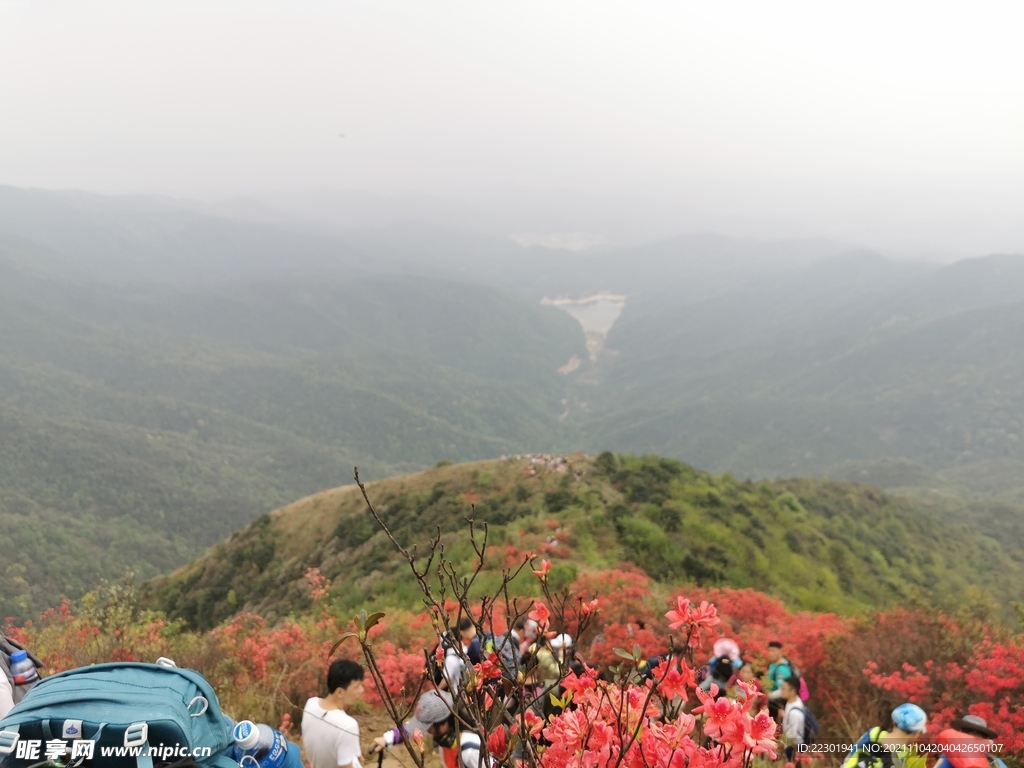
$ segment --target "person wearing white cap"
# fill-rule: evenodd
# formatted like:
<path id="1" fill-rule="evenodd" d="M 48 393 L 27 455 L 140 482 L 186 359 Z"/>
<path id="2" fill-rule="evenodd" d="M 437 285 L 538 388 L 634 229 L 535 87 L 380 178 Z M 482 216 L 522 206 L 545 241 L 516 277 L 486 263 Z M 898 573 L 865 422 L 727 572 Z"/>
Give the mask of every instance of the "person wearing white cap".
<path id="1" fill-rule="evenodd" d="M 479 735 L 471 730 L 460 728 L 460 723 L 455 714 L 455 706 L 451 695 L 446 691 L 435 690 L 424 693 L 418 701 L 414 717 L 406 723 L 402 729 L 395 728 L 374 739 L 374 746 L 371 752 L 376 753 L 411 738 L 418 731 L 424 735 L 430 735 L 438 749 L 442 765 L 446 768 L 476 768 L 495 765 L 493 758 L 488 754 L 486 762 L 481 763 L 481 740 Z"/>

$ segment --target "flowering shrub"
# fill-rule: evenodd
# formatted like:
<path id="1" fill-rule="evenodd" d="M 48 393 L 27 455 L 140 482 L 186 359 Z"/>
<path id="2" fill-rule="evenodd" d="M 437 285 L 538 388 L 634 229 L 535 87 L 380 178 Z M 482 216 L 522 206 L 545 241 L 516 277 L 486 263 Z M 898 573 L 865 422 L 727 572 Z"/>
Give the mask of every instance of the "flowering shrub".
<path id="1" fill-rule="evenodd" d="M 824 693 L 836 713 L 842 713 L 849 724 L 844 735 L 862 732 L 867 726 L 887 721 L 890 710 L 903 701 L 913 701 L 926 709 L 936 731 L 967 712 L 982 717 L 997 731 L 1008 755 L 1024 756 L 1024 649 L 1022 638 L 974 617 L 952 617 L 920 608 L 895 608 L 852 623 L 847 635 L 835 637 L 826 649 L 826 654 L 817 671 L 824 684 Z"/>
<path id="2" fill-rule="evenodd" d="M 611 764 L 622 757 L 622 765 L 733 766 L 768 752 L 768 723 L 727 699 L 712 700 L 695 692 L 694 668 L 706 661 L 716 638 L 735 638 L 745 654 L 762 664 L 768 640 L 778 639 L 810 682 L 813 709 L 822 723 L 824 738 L 854 739 L 872 725 L 887 724 L 890 711 L 902 701 L 915 701 L 927 710 L 936 730 L 966 712 L 981 716 L 999 733 L 1006 755 L 1024 758 L 1024 644 L 1020 638 L 978 616 L 952 616 L 916 607 L 896 608 L 853 620 L 828 614 L 792 613 L 777 599 L 752 590 L 690 588 L 673 595 L 668 605 L 655 596 L 655 587 L 642 571 L 626 568 L 580 576 L 570 589 L 580 613 L 594 621 L 577 647 L 593 667 L 627 666 L 667 650 L 670 636 L 685 640 L 691 657 L 656 674 L 654 681 L 635 678 L 600 681 L 593 670 L 565 677 L 566 710 L 554 718 L 504 725 L 487 734 L 495 755 L 510 750 L 521 732 L 531 732 L 551 745 L 540 754 L 544 766 Z M 307 697 L 320 694 L 332 644 L 353 622 L 336 614 L 329 604 L 327 579 L 313 569 L 306 577 L 315 604 L 311 613 L 270 626 L 262 617 L 242 613 L 208 633 L 195 633 L 162 615 L 138 609 L 130 589 L 112 586 L 74 604 L 66 602 L 19 627 L 8 622 L 4 632 L 38 653 L 47 665 L 46 673 L 109 660 L 152 661 L 163 655 L 204 674 L 215 687 L 227 713 L 271 723 L 296 722 Z M 428 612 L 392 611 L 366 633 L 374 646 L 384 686 L 392 697 L 408 704 L 421 685 L 425 665 L 424 651 L 436 643 L 435 630 Z M 555 604 L 535 601 L 530 613 L 553 632 L 574 629 L 556 625 Z M 485 659 L 474 672 L 484 686 L 500 675 L 492 659 Z M 381 703 L 381 694 L 367 678 L 367 699 L 372 707 Z M 496 631 L 505 629 L 505 607 L 493 606 Z M 552 570 L 544 562 L 532 569 L 542 582 Z M 354 657 L 360 649 L 342 644 L 340 651 Z M 689 715 L 669 702 L 689 701 Z"/>

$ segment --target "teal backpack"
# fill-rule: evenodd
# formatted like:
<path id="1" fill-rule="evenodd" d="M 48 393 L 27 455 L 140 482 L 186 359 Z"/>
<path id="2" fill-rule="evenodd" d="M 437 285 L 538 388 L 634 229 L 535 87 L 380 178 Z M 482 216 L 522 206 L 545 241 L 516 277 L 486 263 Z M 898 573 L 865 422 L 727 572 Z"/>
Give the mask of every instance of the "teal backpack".
<path id="1" fill-rule="evenodd" d="M 171 764 L 189 757 L 204 768 L 239 768 L 232 758 L 233 742 L 230 724 L 221 712 L 215 692 L 200 674 L 192 670 L 141 663 L 108 663 L 68 670 L 45 678 L 36 684 L 0 723 L 0 767 L 22 768 L 47 761 L 47 742 L 65 741 L 68 745 L 71 767 L 96 768 L 153 768 L 155 764 Z M 92 758 L 75 761 L 71 745 L 78 740 L 95 741 Z M 59 764 L 66 765 L 69 758 L 64 756 Z"/>

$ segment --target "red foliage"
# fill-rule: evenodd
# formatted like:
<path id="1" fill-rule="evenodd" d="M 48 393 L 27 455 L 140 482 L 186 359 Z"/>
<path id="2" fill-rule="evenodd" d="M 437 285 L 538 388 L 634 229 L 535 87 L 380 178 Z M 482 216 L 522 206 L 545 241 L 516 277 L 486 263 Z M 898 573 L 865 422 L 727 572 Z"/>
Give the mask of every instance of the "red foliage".
<path id="1" fill-rule="evenodd" d="M 384 641 L 375 646 L 375 653 L 380 671 L 388 690 L 395 699 L 406 702 L 417 692 L 425 667 L 425 657 L 421 651 L 397 648 L 391 641 Z M 367 685 L 366 697 L 368 701 L 376 705 L 381 703 L 381 697 L 375 685 Z"/>
<path id="2" fill-rule="evenodd" d="M 855 738 L 872 725 L 886 725 L 892 708 L 904 701 L 915 701 L 927 710 L 935 731 L 967 712 L 983 717 L 999 734 L 1006 755 L 1024 757 L 1024 642 L 976 615 L 952 616 L 921 608 L 894 608 L 855 621 L 831 615 L 789 611 L 779 600 L 750 589 L 687 588 L 665 603 L 654 599 L 650 579 L 640 569 L 624 568 L 579 577 L 571 588 L 579 599 L 575 604 L 594 618 L 593 629 L 576 643 L 589 663 L 603 665 L 623 663 L 614 650 L 640 647 L 643 658 L 667 651 L 669 633 L 678 638 L 694 627 L 696 664 L 704 663 L 716 638 L 730 637 L 763 669 L 767 642 L 778 639 L 809 682 L 814 709 L 829 739 Z M 79 615 L 67 601 L 20 627 L 7 623 L 3 632 L 41 654 L 50 672 L 104 660 L 152 660 L 164 654 L 199 670 L 212 680 L 228 709 L 287 727 L 308 696 L 321 692 L 330 646 L 352 623 L 339 619 L 328 604 L 329 582 L 314 568 L 305 577 L 314 608 L 308 616 L 270 626 L 259 616 L 243 613 L 206 635 L 194 635 L 155 613 L 111 627 L 88 612 Z M 708 702 L 692 712 L 709 717 L 704 725 L 681 718 L 640 729 L 640 743 L 646 756 L 674 765 L 703 766 L 738 765 L 736 757 L 767 745 L 769 724 L 725 704 Z M 546 725 L 556 747 L 545 753 L 545 765 L 560 766 L 580 754 L 596 754 L 574 764 L 597 764 L 627 744 L 616 742 L 614 722 L 640 723 L 659 705 L 644 685 L 594 698 L 598 683 L 586 676 L 570 683 L 579 689 L 576 714 L 571 709 Z M 425 649 L 434 646 L 434 632 L 429 614 L 393 611 L 370 632 L 384 683 L 393 696 L 409 700 L 421 684 Z M 689 695 L 692 705 L 693 673 L 688 666 L 665 678 L 660 696 Z M 718 753 L 700 748 L 689 732 L 702 727 L 722 740 Z M 529 553 L 510 546 L 498 552 L 519 565 Z M 537 601 L 531 612 L 536 619 L 548 620 L 549 608 Z M 507 747 L 511 733 L 492 734 L 495 748 Z M 502 606 L 496 606 L 495 629 L 502 632 L 506 619 Z M 367 697 L 372 705 L 380 702 L 379 693 L 367 679 Z M 483 677 L 495 676 L 490 658 L 476 670 Z M 548 563 L 534 564 L 538 579 L 549 578 Z M 354 642 L 339 653 L 358 656 Z M 530 720 L 530 730 L 540 731 L 546 724 Z"/>

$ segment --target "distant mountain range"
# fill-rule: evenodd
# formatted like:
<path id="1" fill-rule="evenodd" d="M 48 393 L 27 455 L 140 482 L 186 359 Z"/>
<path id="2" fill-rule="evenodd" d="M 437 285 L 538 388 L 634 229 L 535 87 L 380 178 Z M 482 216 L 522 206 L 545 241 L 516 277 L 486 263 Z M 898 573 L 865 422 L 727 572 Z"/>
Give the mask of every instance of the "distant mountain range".
<path id="1" fill-rule="evenodd" d="M 894 262 L 846 244 L 817 240 L 767 242 L 697 233 L 639 247 L 568 252 L 408 221 L 370 228 L 334 225 L 252 202 L 215 206 L 151 197 L 114 197 L 0 188 L 0 525 L 0 558 L 10 589 L 0 599 L 1 614 L 20 616 L 130 567 L 149 577 L 181 564 L 264 512 L 347 479 L 355 463 L 373 478 L 424 468 L 441 459 L 463 461 L 529 451 L 621 451 L 676 456 L 702 468 L 749 477 L 828 475 L 908 490 L 962 511 L 958 499 L 980 499 L 989 530 L 1017 531 L 1024 488 L 1014 467 L 1024 466 L 1024 258 L 994 255 L 945 266 Z M 579 324 L 542 298 L 581 298 L 604 291 L 625 297 L 624 309 L 592 362 Z"/>

